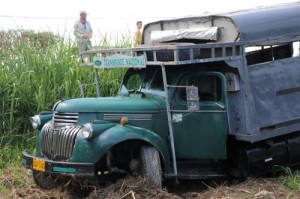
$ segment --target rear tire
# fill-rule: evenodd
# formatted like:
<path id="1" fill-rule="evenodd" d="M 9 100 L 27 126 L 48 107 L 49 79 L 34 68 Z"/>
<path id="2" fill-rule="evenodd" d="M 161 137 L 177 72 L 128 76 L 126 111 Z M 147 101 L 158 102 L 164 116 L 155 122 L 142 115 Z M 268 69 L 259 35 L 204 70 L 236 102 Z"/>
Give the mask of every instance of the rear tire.
<path id="1" fill-rule="evenodd" d="M 162 171 L 160 159 L 157 149 L 151 146 L 143 146 L 140 151 L 140 157 L 142 165 L 142 174 L 149 184 L 153 185 L 156 187 L 161 189 L 162 187 Z"/>
<path id="2" fill-rule="evenodd" d="M 58 177 L 46 173 L 33 170 L 32 172 L 34 181 L 38 187 L 43 188 L 41 189 L 51 190 L 57 188 L 61 183 L 61 179 Z"/>

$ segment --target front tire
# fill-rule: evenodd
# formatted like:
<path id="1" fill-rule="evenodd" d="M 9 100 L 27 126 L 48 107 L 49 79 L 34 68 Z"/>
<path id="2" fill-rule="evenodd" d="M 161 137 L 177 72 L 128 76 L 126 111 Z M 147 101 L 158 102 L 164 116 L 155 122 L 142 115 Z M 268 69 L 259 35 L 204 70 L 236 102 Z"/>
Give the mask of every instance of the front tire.
<path id="1" fill-rule="evenodd" d="M 32 172 L 34 181 L 38 187 L 39 187 L 43 189 L 50 190 L 57 188 L 61 183 L 61 179 L 58 178 L 60 177 L 56 177 L 50 174 L 45 173 L 33 170 Z"/>
<path id="2" fill-rule="evenodd" d="M 140 151 L 140 157 L 142 165 L 142 174 L 149 184 L 153 185 L 156 187 L 161 189 L 162 187 L 162 171 L 160 159 L 157 149 L 151 146 L 143 146 Z"/>

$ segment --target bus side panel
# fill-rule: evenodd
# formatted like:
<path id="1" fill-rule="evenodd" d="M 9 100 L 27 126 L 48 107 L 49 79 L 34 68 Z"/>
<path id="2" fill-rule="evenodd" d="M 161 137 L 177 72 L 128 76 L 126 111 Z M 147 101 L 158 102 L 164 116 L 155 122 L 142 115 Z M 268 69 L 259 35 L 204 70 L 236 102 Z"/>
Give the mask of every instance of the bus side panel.
<path id="1" fill-rule="evenodd" d="M 291 132 L 296 130 L 300 130 L 300 126 L 297 126 L 300 122 L 300 59 L 299 57 L 296 58 L 290 58 L 267 62 L 255 65 L 248 66 L 250 85 L 254 100 L 254 107 L 249 108 L 254 108 L 257 115 L 252 116 L 254 123 L 259 126 L 260 133 L 265 133 L 273 131 L 280 128 L 285 128 L 285 132 L 280 132 L 283 134 Z"/>

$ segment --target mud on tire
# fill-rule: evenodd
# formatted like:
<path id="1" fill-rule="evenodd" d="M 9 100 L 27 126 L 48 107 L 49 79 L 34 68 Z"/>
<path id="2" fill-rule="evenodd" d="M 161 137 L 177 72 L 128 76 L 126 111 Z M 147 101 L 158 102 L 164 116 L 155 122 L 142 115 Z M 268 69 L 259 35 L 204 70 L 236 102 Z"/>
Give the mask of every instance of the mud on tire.
<path id="1" fill-rule="evenodd" d="M 149 184 L 153 185 L 158 188 L 162 188 L 162 171 L 160 159 L 157 149 L 151 146 L 143 146 L 140 151 L 140 157 L 142 165 L 142 174 Z"/>

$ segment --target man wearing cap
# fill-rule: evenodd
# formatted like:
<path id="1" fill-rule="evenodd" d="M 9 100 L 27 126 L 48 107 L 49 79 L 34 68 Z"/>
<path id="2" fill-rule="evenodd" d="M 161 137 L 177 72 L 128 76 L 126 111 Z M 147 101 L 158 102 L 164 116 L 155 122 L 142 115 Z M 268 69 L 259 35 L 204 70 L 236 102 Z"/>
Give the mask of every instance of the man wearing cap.
<path id="1" fill-rule="evenodd" d="M 78 48 L 79 52 L 80 53 L 88 50 L 92 50 L 92 45 L 91 40 L 90 40 L 93 34 L 93 32 L 92 28 L 90 24 L 86 19 L 88 13 L 84 10 L 80 11 L 80 17 L 78 21 L 74 24 L 74 34 L 76 38 Z"/>

